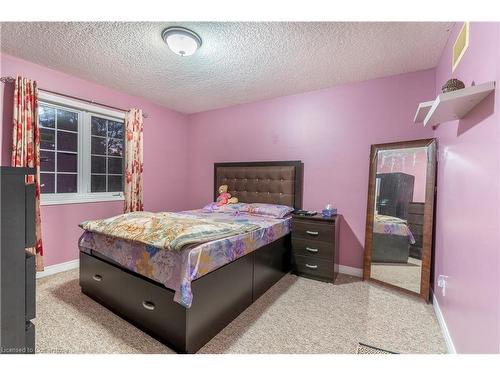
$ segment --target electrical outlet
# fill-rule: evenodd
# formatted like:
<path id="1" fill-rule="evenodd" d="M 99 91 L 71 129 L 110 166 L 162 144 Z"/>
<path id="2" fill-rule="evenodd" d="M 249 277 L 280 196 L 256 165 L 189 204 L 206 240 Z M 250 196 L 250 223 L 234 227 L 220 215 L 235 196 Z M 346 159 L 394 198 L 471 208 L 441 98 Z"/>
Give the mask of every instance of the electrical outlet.
<path id="1" fill-rule="evenodd" d="M 440 287 L 442 292 L 442 296 L 444 296 L 446 295 L 446 291 L 448 280 L 447 282 L 448 276 L 443 275 L 439 275 L 438 278 L 438 287 Z"/>

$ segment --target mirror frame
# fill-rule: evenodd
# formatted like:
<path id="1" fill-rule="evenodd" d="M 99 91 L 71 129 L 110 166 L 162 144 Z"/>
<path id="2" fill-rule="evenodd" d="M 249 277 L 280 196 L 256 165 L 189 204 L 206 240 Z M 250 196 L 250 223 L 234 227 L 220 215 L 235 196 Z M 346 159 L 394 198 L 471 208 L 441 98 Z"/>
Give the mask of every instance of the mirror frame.
<path id="1" fill-rule="evenodd" d="M 368 195 L 366 225 L 363 276 L 363 280 L 371 281 L 402 291 L 411 295 L 418 296 L 429 302 L 430 296 L 433 244 L 435 203 L 436 193 L 437 149 L 437 143 L 435 138 L 379 144 L 371 145 L 368 190 Z M 422 261 L 420 294 L 383 281 L 371 278 L 371 261 L 373 234 L 373 229 L 376 180 L 377 169 L 378 151 L 405 148 L 413 148 L 416 147 L 428 147 L 428 155 L 426 177 L 425 197 L 422 250 Z"/>

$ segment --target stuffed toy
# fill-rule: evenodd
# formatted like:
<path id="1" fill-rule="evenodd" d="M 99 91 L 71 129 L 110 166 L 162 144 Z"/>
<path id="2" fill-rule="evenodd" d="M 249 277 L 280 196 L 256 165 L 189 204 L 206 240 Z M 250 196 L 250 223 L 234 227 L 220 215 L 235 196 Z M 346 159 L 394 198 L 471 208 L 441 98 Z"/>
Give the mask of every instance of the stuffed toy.
<path id="1" fill-rule="evenodd" d="M 221 185 L 218 190 L 219 194 L 216 201 L 217 201 L 217 206 L 222 206 L 228 204 L 233 204 L 238 203 L 238 199 L 236 197 L 232 197 L 230 193 L 227 192 L 228 188 L 228 185 Z"/>

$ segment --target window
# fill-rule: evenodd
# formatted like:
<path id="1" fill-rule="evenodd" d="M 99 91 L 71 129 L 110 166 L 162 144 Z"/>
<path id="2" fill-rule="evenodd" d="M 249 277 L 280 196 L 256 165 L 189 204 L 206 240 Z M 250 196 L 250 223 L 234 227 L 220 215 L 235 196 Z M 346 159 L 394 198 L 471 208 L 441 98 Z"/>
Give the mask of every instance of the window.
<path id="1" fill-rule="evenodd" d="M 123 133 L 124 122 L 115 121 L 98 116 L 91 115 L 91 122 L 91 192 L 119 192 L 123 191 Z"/>
<path id="2" fill-rule="evenodd" d="M 78 163 L 78 113 L 42 104 L 39 108 L 40 134 L 41 188 L 42 194 L 47 193 L 77 193 Z"/>
<path id="3" fill-rule="evenodd" d="M 41 92 L 39 105 L 41 180 L 42 204 L 59 204 L 114 200 L 123 200 L 124 141 L 124 113 L 110 111 L 101 107 Z"/>

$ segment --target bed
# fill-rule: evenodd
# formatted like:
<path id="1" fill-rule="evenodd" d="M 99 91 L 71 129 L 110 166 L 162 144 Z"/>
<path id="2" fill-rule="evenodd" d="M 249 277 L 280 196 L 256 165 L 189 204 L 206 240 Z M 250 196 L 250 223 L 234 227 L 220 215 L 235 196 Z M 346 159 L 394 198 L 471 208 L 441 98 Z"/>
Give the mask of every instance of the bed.
<path id="1" fill-rule="evenodd" d="M 276 219 L 258 217 L 240 213 L 236 215 L 218 213 L 220 220 L 241 220 L 256 226 L 255 230 L 193 246 L 187 246 L 180 251 L 159 257 L 160 252 L 149 246 L 124 239 L 108 237 L 98 233 L 84 232 L 80 240 L 80 284 L 82 292 L 180 353 L 194 353 L 198 350 L 290 270 L 290 218 Z M 299 209 L 302 205 L 302 165 L 300 161 L 218 163 L 214 164 L 214 199 L 219 185 L 227 184 L 229 193 L 245 203 L 263 203 L 287 205 Z M 200 210 L 180 212 L 180 215 L 198 218 L 213 214 Z"/>
<path id="2" fill-rule="evenodd" d="M 407 263 L 408 261 L 410 244 L 415 243 L 412 233 L 407 225 L 407 221 L 396 217 L 385 215 L 375 215 L 374 219 L 373 230 L 372 255 L 372 263 Z"/>

